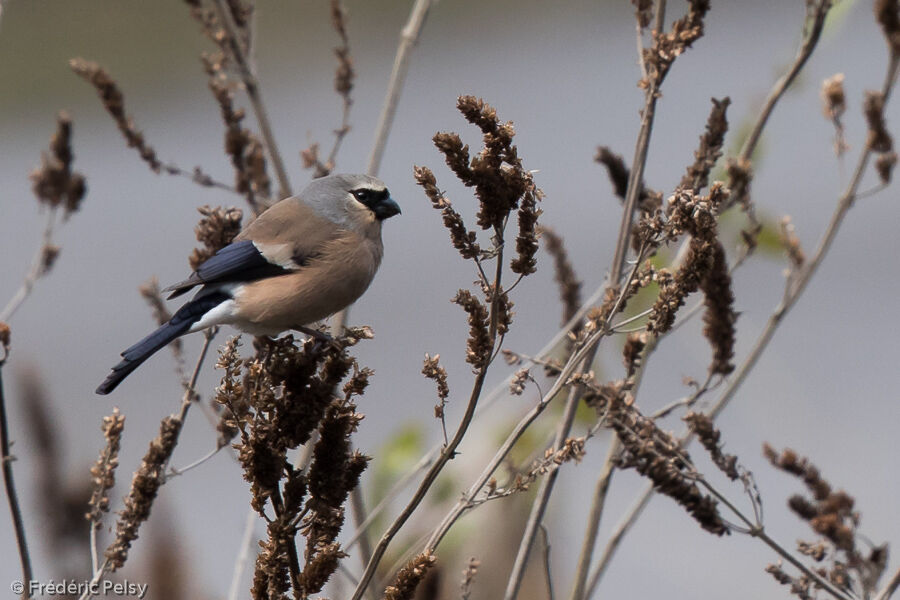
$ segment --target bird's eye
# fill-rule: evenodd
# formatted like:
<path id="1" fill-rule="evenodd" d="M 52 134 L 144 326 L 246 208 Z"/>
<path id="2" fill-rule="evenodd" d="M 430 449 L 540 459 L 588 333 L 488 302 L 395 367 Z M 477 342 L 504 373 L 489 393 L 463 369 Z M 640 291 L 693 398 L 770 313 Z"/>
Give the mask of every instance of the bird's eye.
<path id="1" fill-rule="evenodd" d="M 367 190 L 355 190 L 351 192 L 355 198 L 362 203 L 366 202 L 368 195 Z"/>

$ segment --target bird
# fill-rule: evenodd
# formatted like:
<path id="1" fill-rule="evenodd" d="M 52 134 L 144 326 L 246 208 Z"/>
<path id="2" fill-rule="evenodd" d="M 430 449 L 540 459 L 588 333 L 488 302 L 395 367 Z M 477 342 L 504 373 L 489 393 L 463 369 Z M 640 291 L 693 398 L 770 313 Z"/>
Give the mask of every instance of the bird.
<path id="1" fill-rule="evenodd" d="M 292 329 L 315 335 L 307 326 L 342 310 L 357 300 L 369 287 L 382 260 L 383 248 L 381 233 L 383 221 L 402 212 L 383 182 L 371 176 L 358 174 L 333 174 L 313 180 L 299 195 L 283 199 L 267 209 L 238 234 L 233 241 L 204 262 L 186 279 L 164 289 L 173 299 L 199 287 L 192 299 L 175 312 L 169 321 L 121 353 L 121 360 L 95 391 L 101 395 L 109 394 L 130 374 L 152 355 L 178 337 L 214 326 L 227 324 L 252 335 L 273 336 Z"/>

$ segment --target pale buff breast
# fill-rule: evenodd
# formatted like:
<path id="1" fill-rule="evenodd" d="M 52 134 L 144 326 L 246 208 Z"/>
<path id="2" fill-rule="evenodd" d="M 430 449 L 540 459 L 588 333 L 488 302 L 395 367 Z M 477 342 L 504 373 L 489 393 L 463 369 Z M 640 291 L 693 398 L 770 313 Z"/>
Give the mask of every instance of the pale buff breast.
<path id="1" fill-rule="evenodd" d="M 234 325 L 251 333 L 275 334 L 298 326 L 315 323 L 339 311 L 356 301 L 368 288 L 380 263 L 382 251 L 380 243 L 354 235 L 347 235 L 327 243 L 321 254 L 328 259 L 315 258 L 297 272 L 246 284 L 233 297 L 240 317 Z"/>

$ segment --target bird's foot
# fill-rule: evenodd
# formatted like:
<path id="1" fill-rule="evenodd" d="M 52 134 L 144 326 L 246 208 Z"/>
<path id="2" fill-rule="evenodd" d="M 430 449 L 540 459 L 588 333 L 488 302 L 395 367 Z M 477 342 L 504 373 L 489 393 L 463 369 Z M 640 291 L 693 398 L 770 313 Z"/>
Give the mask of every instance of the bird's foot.
<path id="1" fill-rule="evenodd" d="M 317 349 L 319 349 L 326 344 L 330 345 L 337 350 L 342 350 L 343 346 L 332 336 L 324 332 L 303 326 L 295 326 L 292 328 L 315 339 Z"/>

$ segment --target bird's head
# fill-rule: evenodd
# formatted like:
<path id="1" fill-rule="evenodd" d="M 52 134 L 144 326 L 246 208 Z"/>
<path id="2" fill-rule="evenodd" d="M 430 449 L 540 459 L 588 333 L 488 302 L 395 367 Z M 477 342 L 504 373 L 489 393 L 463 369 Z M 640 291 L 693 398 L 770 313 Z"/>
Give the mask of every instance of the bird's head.
<path id="1" fill-rule="evenodd" d="M 334 174 L 314 180 L 301 194 L 302 199 L 311 205 L 318 212 L 333 221 L 349 228 L 356 229 L 378 223 L 401 212 L 399 205 L 394 201 L 384 183 L 377 178 L 360 174 Z"/>

